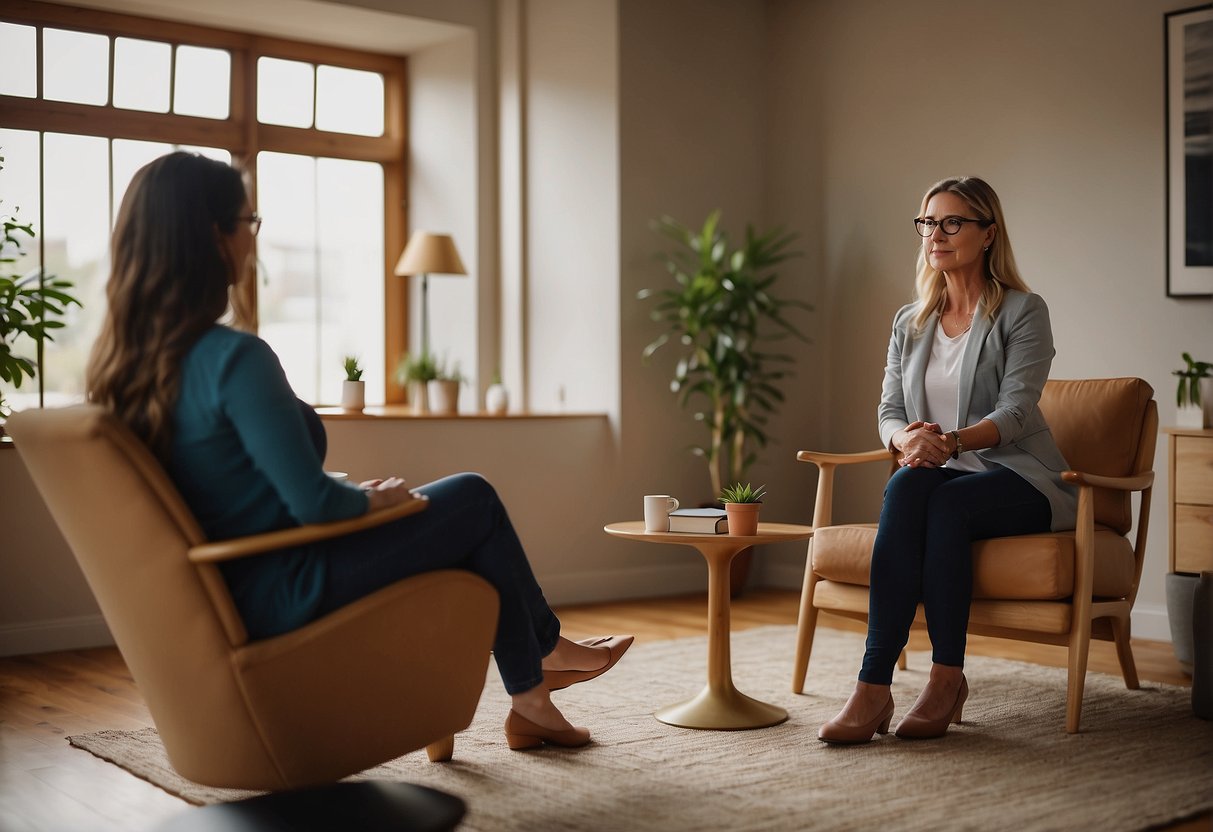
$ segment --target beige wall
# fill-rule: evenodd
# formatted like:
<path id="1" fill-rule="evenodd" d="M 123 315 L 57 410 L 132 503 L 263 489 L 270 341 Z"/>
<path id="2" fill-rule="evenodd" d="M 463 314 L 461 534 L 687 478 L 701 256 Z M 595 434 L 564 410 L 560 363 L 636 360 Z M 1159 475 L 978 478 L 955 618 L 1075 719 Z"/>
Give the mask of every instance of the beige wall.
<path id="1" fill-rule="evenodd" d="M 1164 241 L 1163 13 L 1189 4 L 1133 0 L 956 4 L 945 13 L 924 14 L 916 5 L 882 0 L 807 3 L 787 1 L 770 5 L 771 78 L 773 82 L 769 208 L 811 232 L 819 305 L 829 323 L 828 381 L 812 406 L 836 451 L 877 447 L 874 414 L 891 316 L 911 293 L 916 239 L 910 225 L 925 187 L 943 176 L 967 172 L 985 177 L 1000 192 L 1021 269 L 1027 281 L 1050 305 L 1057 349 L 1053 377 L 1142 376 L 1155 387 L 1163 425 L 1173 422 L 1173 377 L 1182 350 L 1213 356 L 1213 301 L 1165 298 Z M 1147 562 L 1134 617 L 1135 635 L 1168 639 L 1164 603 L 1167 539 L 1165 442 L 1160 439 Z M 851 519 L 869 514 L 877 481 L 845 493 L 836 510 Z"/>

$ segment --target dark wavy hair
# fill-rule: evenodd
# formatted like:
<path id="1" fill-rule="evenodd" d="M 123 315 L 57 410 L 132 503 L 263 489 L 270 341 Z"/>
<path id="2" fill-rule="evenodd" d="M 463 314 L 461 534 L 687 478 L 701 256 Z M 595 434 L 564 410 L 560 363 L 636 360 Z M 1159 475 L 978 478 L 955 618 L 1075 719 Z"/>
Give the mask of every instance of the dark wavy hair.
<path id="1" fill-rule="evenodd" d="M 174 152 L 154 160 L 136 173 L 124 197 L 112 237 L 112 267 L 106 289 L 107 313 L 87 366 L 88 399 L 108 408 L 135 432 L 164 461 L 171 442 L 171 415 L 177 397 L 181 362 L 196 340 L 229 309 L 229 288 L 237 282 L 243 264 L 233 263 L 219 236 L 234 233 L 247 197 L 243 174 L 231 166 L 194 153 Z"/>

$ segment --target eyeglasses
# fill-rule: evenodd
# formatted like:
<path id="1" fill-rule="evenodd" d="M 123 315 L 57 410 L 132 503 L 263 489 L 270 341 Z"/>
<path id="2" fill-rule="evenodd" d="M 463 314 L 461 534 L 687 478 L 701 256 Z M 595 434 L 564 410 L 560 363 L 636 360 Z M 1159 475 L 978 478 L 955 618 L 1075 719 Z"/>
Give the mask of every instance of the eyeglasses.
<path id="1" fill-rule="evenodd" d="M 258 213 L 251 213 L 253 214 L 242 216 L 237 216 L 236 220 L 247 222 L 253 236 L 257 236 L 262 225 L 263 219 Z"/>
<path id="2" fill-rule="evenodd" d="M 932 236 L 937 226 L 943 229 L 944 234 L 950 236 L 959 233 L 965 223 L 978 223 L 982 228 L 994 224 L 988 220 L 950 216 L 938 221 L 930 218 L 916 218 L 914 222 L 917 232 L 924 238 Z"/>

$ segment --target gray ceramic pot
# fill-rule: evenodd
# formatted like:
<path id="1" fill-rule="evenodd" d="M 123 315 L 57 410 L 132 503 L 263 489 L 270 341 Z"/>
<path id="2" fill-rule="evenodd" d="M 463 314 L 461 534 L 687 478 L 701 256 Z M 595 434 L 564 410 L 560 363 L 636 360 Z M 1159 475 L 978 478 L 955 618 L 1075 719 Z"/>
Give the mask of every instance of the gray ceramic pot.
<path id="1" fill-rule="evenodd" d="M 1191 676 L 1193 657 L 1193 626 L 1192 622 L 1194 593 L 1200 576 L 1177 573 L 1168 573 L 1165 577 L 1166 600 L 1173 650 L 1185 673 Z"/>

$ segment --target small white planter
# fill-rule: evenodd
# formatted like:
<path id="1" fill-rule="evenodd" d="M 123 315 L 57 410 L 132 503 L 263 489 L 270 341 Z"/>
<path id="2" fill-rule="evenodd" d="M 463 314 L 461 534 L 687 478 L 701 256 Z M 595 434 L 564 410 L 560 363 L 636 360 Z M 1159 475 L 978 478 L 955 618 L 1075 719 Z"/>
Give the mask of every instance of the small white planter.
<path id="1" fill-rule="evenodd" d="M 458 401 L 460 382 L 451 380 L 438 379 L 430 380 L 427 384 L 430 412 L 435 414 L 446 415 L 454 415 L 458 413 Z"/>
<path id="2" fill-rule="evenodd" d="M 1201 406 L 1187 405 L 1176 408 L 1176 425 L 1181 428 L 1198 429 L 1206 429 L 1213 428 L 1213 378 L 1202 378 L 1200 384 Z"/>
<path id="3" fill-rule="evenodd" d="M 509 404 L 508 389 L 502 384 L 492 384 L 487 388 L 485 396 L 485 411 L 492 415 L 503 415 L 507 412 Z"/>
<path id="4" fill-rule="evenodd" d="M 424 415 L 429 411 L 427 391 L 427 382 L 423 381 L 410 381 L 407 386 L 408 394 L 408 401 L 411 413 L 415 415 Z"/>
<path id="5" fill-rule="evenodd" d="M 348 411 L 362 411 L 365 406 L 365 382 L 345 380 L 342 387 L 341 408 Z"/>

